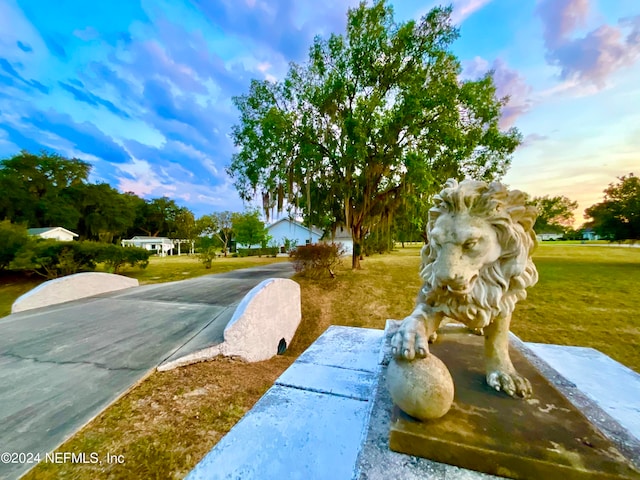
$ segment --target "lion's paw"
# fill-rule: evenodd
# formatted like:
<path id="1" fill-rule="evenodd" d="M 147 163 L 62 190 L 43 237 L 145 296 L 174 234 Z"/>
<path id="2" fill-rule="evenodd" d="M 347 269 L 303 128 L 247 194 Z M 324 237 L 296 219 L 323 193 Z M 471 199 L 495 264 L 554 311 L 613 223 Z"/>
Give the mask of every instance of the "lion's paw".
<path id="1" fill-rule="evenodd" d="M 529 381 L 527 379 L 516 372 L 493 371 L 487 374 L 487 384 L 498 391 L 502 391 L 512 397 L 526 398 L 532 394 L 532 388 Z"/>
<path id="2" fill-rule="evenodd" d="M 394 356 L 398 358 L 403 358 L 408 360 L 412 360 L 417 357 L 422 358 L 428 354 L 428 339 L 423 321 L 410 317 L 405 318 L 400 327 L 391 340 L 391 351 Z"/>

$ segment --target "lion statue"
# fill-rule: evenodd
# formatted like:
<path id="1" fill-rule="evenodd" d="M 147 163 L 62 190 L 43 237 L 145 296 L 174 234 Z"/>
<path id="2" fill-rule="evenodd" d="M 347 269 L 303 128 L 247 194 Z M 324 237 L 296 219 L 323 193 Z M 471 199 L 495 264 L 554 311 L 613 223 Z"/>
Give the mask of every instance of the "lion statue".
<path id="1" fill-rule="evenodd" d="M 537 243 L 533 227 L 537 213 L 535 207 L 525 205 L 526 194 L 516 190 L 510 191 L 502 184 L 468 180 L 460 182 L 449 178 L 444 188 L 434 199 L 434 206 L 430 209 L 427 230 L 428 242 L 421 251 L 422 263 L 420 273 L 424 283 L 418 295 L 414 311 L 404 319 L 391 344 L 393 356 L 410 360 L 428 355 L 428 342 L 435 340 L 436 330 L 446 317 L 462 322 L 474 330 L 483 329 L 485 338 L 485 370 L 488 385 L 513 397 L 526 397 L 531 395 L 531 383 L 514 369 L 508 350 L 510 321 L 516 302 L 526 298 L 526 288 L 535 284 L 539 276 L 530 256 Z"/>

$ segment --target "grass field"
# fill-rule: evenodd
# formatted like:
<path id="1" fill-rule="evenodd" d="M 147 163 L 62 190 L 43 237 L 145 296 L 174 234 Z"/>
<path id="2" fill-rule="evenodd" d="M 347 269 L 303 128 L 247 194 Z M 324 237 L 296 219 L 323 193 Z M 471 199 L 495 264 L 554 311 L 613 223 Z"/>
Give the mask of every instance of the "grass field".
<path id="1" fill-rule="evenodd" d="M 611 247 L 551 246 L 540 246 L 534 258 L 540 275 L 539 283 L 530 290 L 528 299 L 517 306 L 512 330 L 525 341 L 585 346 L 595 348 L 640 373 L 640 273 L 640 248 Z"/>
<path id="2" fill-rule="evenodd" d="M 60 448 L 61 451 L 124 455 L 126 464 L 103 466 L 64 464 L 41 464 L 24 478 L 34 480 L 66 478 L 80 479 L 109 478 L 153 479 L 182 478 L 252 406 L 280 374 L 331 324 L 383 328 L 386 318 L 401 318 L 411 311 L 420 281 L 417 274 L 419 248 L 415 246 L 384 255 L 365 258 L 362 271 L 352 271 L 345 265 L 337 270 L 337 279 L 314 280 L 295 278 L 301 284 L 303 320 L 286 354 L 265 362 L 246 364 L 228 359 L 219 359 L 166 372 L 156 372 L 118 401 Z M 588 247 L 544 243 L 536 252 L 535 261 L 540 273 L 540 282 L 529 291 L 529 298 L 516 307 L 512 328 L 523 340 L 595 347 L 640 373 L 640 290 L 640 248 Z M 148 274 L 155 277 L 151 265 Z"/>

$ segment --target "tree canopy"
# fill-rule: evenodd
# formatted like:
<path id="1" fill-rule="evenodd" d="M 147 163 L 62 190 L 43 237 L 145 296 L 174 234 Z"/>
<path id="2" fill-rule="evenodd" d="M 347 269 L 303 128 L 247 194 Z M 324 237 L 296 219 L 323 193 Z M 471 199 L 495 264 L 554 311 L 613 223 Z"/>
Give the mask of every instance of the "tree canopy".
<path id="1" fill-rule="evenodd" d="M 208 215 L 204 215 L 197 220 L 196 225 L 196 230 L 199 235 L 213 236 L 219 241 L 223 248 L 224 256 L 227 256 L 229 244 L 232 238 L 233 232 L 233 222 L 232 224 L 233 214 L 229 211 L 225 211 L 221 212 L 216 212 Z"/>
<path id="2" fill-rule="evenodd" d="M 17 155 L 0 161 L 0 191 L 4 192 L 0 198 L 0 218 L 9 219 L 16 223 L 26 223 L 30 227 L 41 227 L 53 225 L 74 229 L 81 215 L 70 197 L 72 189 L 84 184 L 87 180 L 91 168 L 90 164 L 74 158 L 68 159 L 53 153 L 46 152 L 36 155 L 23 150 Z"/>
<path id="3" fill-rule="evenodd" d="M 546 196 L 540 197 L 534 197 L 529 203 L 536 206 L 538 210 L 538 215 L 534 227 L 535 233 L 564 233 L 573 225 L 574 219 L 573 211 L 578 208 L 578 203 L 565 196 Z"/>
<path id="4" fill-rule="evenodd" d="M 232 222 L 233 231 L 235 234 L 236 241 L 250 248 L 255 245 L 261 245 L 266 242 L 268 235 L 268 231 L 264 223 L 260 219 L 260 213 L 257 211 L 249 211 L 244 213 L 233 213 L 231 218 Z"/>
<path id="5" fill-rule="evenodd" d="M 75 158 L 69 159 L 54 153 L 43 151 L 39 155 L 23 151 L 16 155 L 0 160 L 0 189 L 3 193 L 0 197 L 0 218 L 32 228 L 59 226 L 77 232 L 81 239 L 97 240 L 109 243 L 135 235 L 167 236 L 191 239 L 195 237 L 195 220 L 192 212 L 165 197 L 156 199 L 145 200 L 130 192 L 122 193 L 105 183 L 89 183 L 88 179 L 91 169 L 91 164 Z"/>
<path id="6" fill-rule="evenodd" d="M 242 198 L 248 200 L 260 193 L 266 211 L 290 207 L 300 209 L 308 222 L 323 228 L 348 227 L 354 242 L 353 268 L 358 268 L 363 238 L 377 225 L 389 221 L 399 206 L 425 204 L 448 177 L 497 178 L 506 171 L 511 154 L 521 140 L 517 129 L 502 132 L 497 124 L 506 99 L 497 99 L 491 72 L 479 79 L 462 81 L 460 63 L 449 49 L 459 33 L 450 22 L 451 8 L 434 8 L 420 20 L 399 23 L 394 20 L 392 7 L 380 0 L 369 7 L 364 3 L 348 12 L 346 34 L 314 39 L 306 64 L 292 63 L 285 80 L 278 82 L 252 80 L 249 92 L 233 99 L 240 112 L 240 123 L 233 128 L 233 140 L 239 148 L 228 169 Z"/>
<path id="7" fill-rule="evenodd" d="M 640 239 L 640 178 L 631 173 L 629 175 L 620 177 L 618 183 L 609 185 L 604 191 L 605 195 L 603 202 L 594 205 L 585 210 L 585 217 L 591 219 L 585 226 L 592 229 L 600 236 L 614 240 L 630 239 L 635 240 Z"/>

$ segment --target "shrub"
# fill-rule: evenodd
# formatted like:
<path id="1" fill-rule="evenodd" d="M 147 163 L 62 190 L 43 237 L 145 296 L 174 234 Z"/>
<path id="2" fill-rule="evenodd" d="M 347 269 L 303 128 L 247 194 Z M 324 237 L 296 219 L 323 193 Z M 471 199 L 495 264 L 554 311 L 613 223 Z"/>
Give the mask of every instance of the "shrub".
<path id="1" fill-rule="evenodd" d="M 292 239 L 285 237 L 283 240 L 284 248 L 284 252 L 286 253 L 290 253 L 293 249 L 297 247 L 297 241 L 296 239 Z"/>
<path id="2" fill-rule="evenodd" d="M 19 250 L 10 266 L 14 269 L 32 272 L 50 279 L 89 270 L 94 270 L 97 263 L 104 262 L 112 273 L 116 273 L 126 264 L 143 268 L 147 266 L 150 253 L 144 249 L 133 247 L 126 247 L 89 241 L 75 242 L 64 242 L 48 239 L 29 239 L 28 243 Z"/>
<path id="3" fill-rule="evenodd" d="M 151 251 L 138 247 L 124 247 L 119 245 L 109 244 L 94 244 L 99 246 L 97 252 L 97 262 L 104 262 L 109 272 L 117 274 L 126 263 L 132 267 L 138 266 L 142 269 L 147 268 L 149 261 L 149 257 L 152 255 Z"/>
<path id="4" fill-rule="evenodd" d="M 278 252 L 278 247 L 268 247 L 264 248 L 238 248 L 237 253 L 239 257 L 256 256 L 276 256 Z"/>
<path id="5" fill-rule="evenodd" d="M 150 252 L 143 248 L 135 247 L 119 247 L 124 249 L 126 253 L 126 263 L 132 267 L 136 266 L 141 269 L 145 269 L 149 263 Z"/>
<path id="6" fill-rule="evenodd" d="M 293 261 L 295 271 L 304 275 L 313 276 L 318 276 L 327 270 L 332 279 L 335 277 L 334 268 L 341 263 L 341 257 L 345 252 L 343 245 L 340 243 L 318 243 L 298 247 L 291 251 L 290 256 L 292 263 Z"/>
<path id="7" fill-rule="evenodd" d="M 369 256 L 373 254 L 381 254 L 389 252 L 393 249 L 393 241 L 390 235 L 384 232 L 378 232 L 376 231 L 367 236 L 363 243 L 363 251 L 364 255 Z"/>
<path id="8" fill-rule="evenodd" d="M 216 247 L 209 247 L 207 248 L 203 248 L 197 255 L 198 259 L 203 263 L 206 269 L 210 269 L 212 265 L 212 261 L 217 257 Z"/>
<path id="9" fill-rule="evenodd" d="M 14 259 L 17 253 L 29 240 L 28 233 L 26 227 L 18 224 L 13 224 L 8 220 L 0 221 L 0 270 L 6 268 Z"/>
<path id="10" fill-rule="evenodd" d="M 82 270 L 91 270 L 95 268 L 95 257 L 83 251 L 80 242 L 61 242 L 50 239 L 30 239 L 27 243 L 19 250 L 10 266 L 14 269 L 29 271 L 50 279 L 75 273 Z"/>

